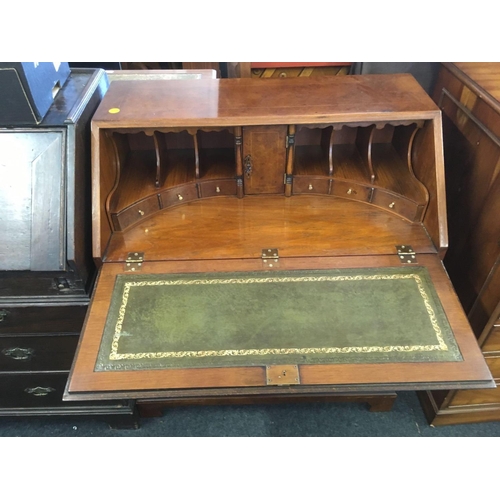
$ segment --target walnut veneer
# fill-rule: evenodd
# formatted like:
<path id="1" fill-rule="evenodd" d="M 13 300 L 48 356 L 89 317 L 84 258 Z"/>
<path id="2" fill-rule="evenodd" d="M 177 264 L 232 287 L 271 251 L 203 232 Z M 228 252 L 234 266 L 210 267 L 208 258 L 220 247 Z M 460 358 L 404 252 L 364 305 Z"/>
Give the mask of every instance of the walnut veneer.
<path id="1" fill-rule="evenodd" d="M 330 78 L 193 80 L 164 82 L 113 82 L 92 121 L 93 227 L 93 254 L 101 272 L 65 396 L 67 400 L 110 398 L 114 393 L 151 401 L 162 399 L 214 398 L 301 395 L 364 394 L 416 388 L 491 387 L 490 374 L 440 260 L 447 249 L 447 228 L 440 110 L 410 75 L 373 75 Z M 273 267 L 262 256 L 263 249 L 279 249 L 275 269 L 316 269 L 412 266 L 397 253 L 396 245 L 413 245 L 419 264 L 427 268 L 448 317 L 464 360 L 456 363 L 399 363 L 299 365 L 301 383 L 293 387 L 268 385 L 265 366 L 117 371 L 93 371 L 116 275 L 126 272 L 125 259 L 144 251 L 144 261 L 127 267 L 141 273 L 250 271 Z"/>

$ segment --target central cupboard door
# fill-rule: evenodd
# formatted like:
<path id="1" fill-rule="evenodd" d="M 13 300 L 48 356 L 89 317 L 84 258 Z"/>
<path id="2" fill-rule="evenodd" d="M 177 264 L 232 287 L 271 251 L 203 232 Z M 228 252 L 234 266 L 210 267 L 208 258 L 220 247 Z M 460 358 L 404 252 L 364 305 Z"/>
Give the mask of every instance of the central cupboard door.
<path id="1" fill-rule="evenodd" d="M 243 155 L 244 191 L 246 195 L 257 194 L 282 194 L 284 190 L 284 178 L 286 163 L 286 149 L 287 126 L 249 126 L 243 128 Z"/>

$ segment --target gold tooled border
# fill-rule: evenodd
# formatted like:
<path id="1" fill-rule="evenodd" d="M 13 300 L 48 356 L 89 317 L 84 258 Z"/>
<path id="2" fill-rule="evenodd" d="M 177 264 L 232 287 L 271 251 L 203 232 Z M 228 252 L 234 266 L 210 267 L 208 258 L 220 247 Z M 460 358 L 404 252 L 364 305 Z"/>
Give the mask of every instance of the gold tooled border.
<path id="1" fill-rule="evenodd" d="M 394 352 L 437 351 L 447 351 L 448 347 L 445 342 L 434 310 L 431 305 L 420 276 L 416 274 L 392 275 L 323 276 L 288 277 L 242 278 L 215 279 L 169 280 L 130 282 L 125 283 L 117 321 L 115 327 L 109 360 L 138 359 L 181 358 L 195 357 L 232 356 L 295 354 L 329 354 L 366 353 L 379 352 L 383 353 Z M 129 295 L 131 287 L 142 286 L 167 286 L 192 285 L 267 283 L 288 282 L 350 281 L 371 280 L 393 280 L 395 279 L 414 279 L 424 303 L 432 326 L 436 334 L 437 344 L 431 345 L 401 345 L 349 347 L 297 348 L 243 349 L 197 351 L 148 352 L 119 354 L 118 348 Z"/>

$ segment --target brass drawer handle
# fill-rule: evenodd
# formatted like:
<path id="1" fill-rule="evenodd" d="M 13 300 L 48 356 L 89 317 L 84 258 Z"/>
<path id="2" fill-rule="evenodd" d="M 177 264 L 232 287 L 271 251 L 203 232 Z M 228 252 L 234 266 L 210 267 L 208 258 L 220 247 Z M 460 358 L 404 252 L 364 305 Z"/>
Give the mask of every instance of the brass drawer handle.
<path id="1" fill-rule="evenodd" d="M 220 191 L 221 191 L 219 186 L 216 186 L 216 191 L 215 189 L 216 193 L 220 193 Z"/>
<path id="2" fill-rule="evenodd" d="M 144 216 L 145 212 L 144 211 L 139 209 L 138 212 L 140 216 Z"/>
<path id="3" fill-rule="evenodd" d="M 14 347 L 12 348 L 7 348 L 2 350 L 2 354 L 15 360 L 26 360 L 30 358 L 34 355 L 35 351 L 31 348 L 26 348 Z"/>
<path id="4" fill-rule="evenodd" d="M 357 191 L 356 191 L 351 188 L 350 188 L 347 190 L 347 194 L 351 195 L 352 194 L 356 195 L 357 193 Z"/>
<path id="5" fill-rule="evenodd" d="M 313 190 L 313 186 L 314 185 L 310 184 L 309 183 L 308 190 L 312 191 Z"/>
<path id="6" fill-rule="evenodd" d="M 2 322 L 4 321 L 6 317 L 9 313 L 7 310 L 3 309 L 4 310 L 0 310 L 0 322 Z"/>
<path id="7" fill-rule="evenodd" d="M 393 202 L 389 204 L 389 208 L 391 208 L 391 209 L 395 207 L 395 202 Z"/>
<path id="8" fill-rule="evenodd" d="M 36 386 L 38 387 L 24 389 L 24 392 L 29 393 L 27 394 L 33 395 L 39 397 L 47 396 L 47 395 L 52 392 L 56 392 L 54 391 L 57 390 L 51 387 L 44 387 Z"/>
<path id="9" fill-rule="evenodd" d="M 183 200 L 183 196 L 181 194 L 177 194 L 177 198 L 181 201 Z"/>

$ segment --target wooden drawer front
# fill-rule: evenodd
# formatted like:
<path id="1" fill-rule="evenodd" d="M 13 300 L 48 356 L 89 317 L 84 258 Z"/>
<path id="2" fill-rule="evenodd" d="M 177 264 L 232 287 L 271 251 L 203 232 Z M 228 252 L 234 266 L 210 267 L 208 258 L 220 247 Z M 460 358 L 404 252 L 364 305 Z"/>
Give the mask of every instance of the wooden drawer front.
<path id="1" fill-rule="evenodd" d="M 372 202 L 373 204 L 390 211 L 392 211 L 405 218 L 411 221 L 416 220 L 418 212 L 418 205 L 414 202 L 406 198 L 401 197 L 395 194 L 376 188 L 373 195 Z"/>
<path id="2" fill-rule="evenodd" d="M 293 178 L 293 194 L 322 194 L 327 195 L 329 192 L 330 179 L 326 178 L 317 178 L 305 176 L 303 177 L 298 176 Z"/>
<path id="3" fill-rule="evenodd" d="M 69 402 L 63 402 L 62 398 L 67 380 L 68 372 L 63 373 L 15 374 L 0 374 L 0 409 L 14 408 L 18 409 L 57 408 L 61 409 L 74 407 L 83 408 L 82 414 L 85 414 L 85 407 L 91 409 L 95 407 L 110 407 L 115 409 L 128 406 L 127 401 L 93 401 L 88 403 L 83 403 L 79 401 Z"/>
<path id="4" fill-rule="evenodd" d="M 476 390 L 458 390 L 449 407 L 450 408 L 462 406 L 479 405 L 498 405 L 500 408 L 500 387 L 492 389 Z"/>
<path id="5" fill-rule="evenodd" d="M 299 67 L 285 66 L 265 68 L 252 68 L 251 75 L 254 78 L 286 78 L 295 77 L 318 76 L 329 76 L 344 75 L 348 74 L 349 66 L 335 65 L 336 66 L 311 67 L 307 66 Z"/>
<path id="6" fill-rule="evenodd" d="M 36 336 L 22 336 L 0 337 L 0 372 L 13 371 L 58 371 L 69 370 L 75 353 L 79 335 L 44 336 L 38 335 Z"/>
<path id="7" fill-rule="evenodd" d="M 492 375 L 496 382 L 498 387 L 493 389 L 477 390 L 459 390 L 454 397 L 449 406 L 449 407 L 468 405 L 473 405 L 498 404 L 500 408 L 500 357 L 493 358 L 485 358 Z"/>
<path id="8" fill-rule="evenodd" d="M 160 209 L 158 198 L 157 196 L 152 196 L 132 205 L 113 217 L 114 221 L 115 229 L 120 231 L 156 212 Z"/>
<path id="9" fill-rule="evenodd" d="M 193 200 L 198 199 L 198 193 L 197 188 L 195 184 L 181 186 L 164 191 L 161 194 L 161 198 L 162 208 L 166 208 L 178 204 L 188 202 Z"/>
<path id="10" fill-rule="evenodd" d="M 488 337 L 482 346 L 482 350 L 486 353 L 493 352 L 500 352 L 500 326 L 494 326 L 491 331 Z"/>
<path id="11" fill-rule="evenodd" d="M 71 413 L 86 415 L 94 413 L 101 414 L 129 407 L 129 403 L 125 400 L 103 401 L 91 401 L 87 403 L 79 401 L 69 402 L 63 402 L 62 398 L 69 373 L 60 373 L 56 374 L 0 374 L 0 416 L 3 409 L 24 409 L 28 410 L 39 408 L 43 409 L 56 408 L 63 411 L 67 409 Z"/>
<path id="12" fill-rule="evenodd" d="M 265 78 L 281 78 L 298 77 L 303 69 L 301 68 L 258 68 L 252 69 L 252 77 Z"/>
<path id="13" fill-rule="evenodd" d="M 10 407 L 29 408 L 37 407 L 58 406 L 62 405 L 62 397 L 68 374 L 67 373 L 53 374 L 43 374 L 22 374 L 6 375 L 0 374 L 0 408 Z"/>
<path id="14" fill-rule="evenodd" d="M 0 334 L 33 333 L 80 333 L 88 306 L 79 306 L 25 307 L 4 307 L 0 306 Z"/>
<path id="15" fill-rule="evenodd" d="M 201 197 L 222 196 L 235 196 L 237 192 L 236 180 L 231 179 L 229 180 L 207 181 L 202 182 L 199 184 Z"/>
<path id="16" fill-rule="evenodd" d="M 371 196 L 372 188 L 360 185 L 356 183 L 352 182 L 347 182 L 335 180 L 334 179 L 331 194 L 343 198 L 356 200 L 365 202 L 369 202 Z"/>

